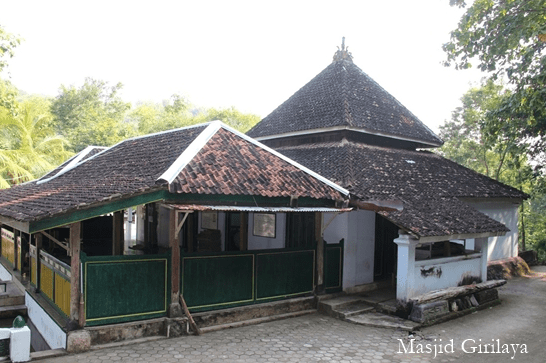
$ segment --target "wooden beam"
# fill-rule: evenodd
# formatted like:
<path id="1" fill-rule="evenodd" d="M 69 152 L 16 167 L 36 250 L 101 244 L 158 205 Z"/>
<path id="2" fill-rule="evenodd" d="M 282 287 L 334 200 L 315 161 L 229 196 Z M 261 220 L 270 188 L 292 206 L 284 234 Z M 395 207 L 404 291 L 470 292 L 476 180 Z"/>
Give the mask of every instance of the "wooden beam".
<path id="1" fill-rule="evenodd" d="M 69 248 L 68 243 L 64 243 L 59 241 L 55 238 L 46 232 L 44 231 L 40 231 L 40 233 L 64 249 L 68 252 L 69 252 Z"/>
<path id="2" fill-rule="evenodd" d="M 80 254 L 81 232 L 81 222 L 77 222 L 70 225 L 70 235 L 69 239 L 71 258 L 71 272 L 70 281 L 71 285 L 70 306 L 70 320 L 74 322 L 80 320 Z M 78 326 L 82 327 L 83 322 L 79 322 Z"/>
<path id="3" fill-rule="evenodd" d="M 123 255 L 124 251 L 124 211 L 118 211 L 113 213 L 113 227 L 112 250 L 112 255 Z"/>

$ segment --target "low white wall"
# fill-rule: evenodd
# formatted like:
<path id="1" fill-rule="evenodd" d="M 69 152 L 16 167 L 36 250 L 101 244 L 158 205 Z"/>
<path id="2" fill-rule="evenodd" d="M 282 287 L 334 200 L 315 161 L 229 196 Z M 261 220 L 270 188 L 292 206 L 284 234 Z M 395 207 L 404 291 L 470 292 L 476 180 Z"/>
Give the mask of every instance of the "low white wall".
<path id="1" fill-rule="evenodd" d="M 345 239 L 344 250 L 343 279 L 343 289 L 346 289 L 373 282 L 374 272 L 373 268 L 374 260 L 375 234 L 375 212 L 360 210 L 341 214 L 335 217 L 325 230 L 324 235 L 324 240 L 328 243 L 338 243 L 341 239 Z M 323 216 L 323 223 L 328 223 L 335 214 L 326 212 Z"/>
<path id="2" fill-rule="evenodd" d="M 505 236 L 493 237 L 489 239 L 488 261 L 503 259 L 511 257 L 516 257 L 518 254 L 518 210 L 520 203 L 516 203 L 509 201 L 495 201 L 473 200 L 464 199 L 465 202 L 491 218 L 504 224 L 510 231 Z"/>
<path id="3" fill-rule="evenodd" d="M 481 281 L 481 254 L 478 252 L 474 258 L 462 257 L 464 256 L 424 261 L 417 261 L 414 266 L 413 283 L 409 288 L 409 297 L 420 295 L 428 292 L 455 286 L 459 286 L 464 278 L 472 278 Z"/>
<path id="4" fill-rule="evenodd" d="M 53 349 L 66 349 L 66 334 L 45 311 L 26 291 L 25 296 L 25 304 L 27 307 L 28 316 L 36 328 L 40 333 L 52 350 Z"/>
<path id="5" fill-rule="evenodd" d="M 0 280 L 5 281 L 11 281 L 12 279 L 12 275 L 1 263 L 0 266 Z"/>
<path id="6" fill-rule="evenodd" d="M 248 213 L 248 250 L 272 249 L 283 248 L 285 247 L 286 223 L 286 213 L 277 213 L 275 223 L 276 221 L 276 230 L 274 238 L 270 238 L 266 237 L 256 236 L 253 234 L 254 228 L 254 213 Z"/>

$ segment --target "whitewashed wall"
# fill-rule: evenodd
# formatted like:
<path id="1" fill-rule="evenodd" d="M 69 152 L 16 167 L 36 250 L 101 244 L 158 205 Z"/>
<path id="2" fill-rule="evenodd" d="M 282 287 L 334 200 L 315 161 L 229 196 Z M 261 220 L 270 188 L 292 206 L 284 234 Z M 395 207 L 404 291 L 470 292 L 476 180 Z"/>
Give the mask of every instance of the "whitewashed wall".
<path id="1" fill-rule="evenodd" d="M 25 296 L 25 304 L 27 307 L 28 316 L 34 325 L 40 333 L 51 349 L 66 349 L 66 334 L 34 299 L 26 291 Z"/>
<path id="2" fill-rule="evenodd" d="M 504 236 L 489 238 L 488 261 L 492 261 L 512 257 L 516 257 L 518 254 L 518 210 L 520 203 L 516 203 L 508 201 L 486 201 L 480 200 L 476 201 L 470 200 L 465 200 L 465 202 L 491 218 L 504 224 L 510 231 Z"/>
<path id="3" fill-rule="evenodd" d="M 410 289 L 409 296 L 415 296 L 423 294 L 427 292 L 443 289 L 450 287 L 459 286 L 465 277 L 472 277 L 481 280 L 481 256 L 479 253 L 477 258 L 469 259 L 453 258 L 449 258 L 425 261 L 415 261 L 413 285 L 408 288 Z"/>
<path id="4" fill-rule="evenodd" d="M 248 249 L 251 250 L 270 249 L 283 248 L 285 247 L 286 225 L 286 213 L 276 213 L 276 232 L 274 238 L 270 238 L 258 236 L 254 236 L 253 232 L 254 230 L 254 213 L 248 213 Z"/>
<path id="5" fill-rule="evenodd" d="M 346 289 L 373 282 L 374 270 L 375 224 L 375 212 L 362 210 L 342 214 L 337 216 L 328 226 L 324 233 L 324 240 L 330 243 L 338 243 L 341 239 L 345 239 L 344 252 L 343 281 L 343 289 Z M 328 213 L 323 215 L 323 223 L 327 223 L 332 217 L 333 213 Z"/>

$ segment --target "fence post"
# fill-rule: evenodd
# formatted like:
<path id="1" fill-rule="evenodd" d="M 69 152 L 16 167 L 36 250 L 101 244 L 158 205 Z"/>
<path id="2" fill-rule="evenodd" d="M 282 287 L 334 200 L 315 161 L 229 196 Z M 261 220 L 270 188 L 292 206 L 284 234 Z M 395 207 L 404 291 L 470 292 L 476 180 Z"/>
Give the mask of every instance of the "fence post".
<path id="1" fill-rule="evenodd" d="M 14 260 L 13 267 L 14 265 L 13 271 L 15 271 L 19 269 L 20 268 L 18 265 L 18 253 L 19 255 L 18 248 L 18 238 L 20 235 L 20 231 L 16 229 L 14 229 Z"/>

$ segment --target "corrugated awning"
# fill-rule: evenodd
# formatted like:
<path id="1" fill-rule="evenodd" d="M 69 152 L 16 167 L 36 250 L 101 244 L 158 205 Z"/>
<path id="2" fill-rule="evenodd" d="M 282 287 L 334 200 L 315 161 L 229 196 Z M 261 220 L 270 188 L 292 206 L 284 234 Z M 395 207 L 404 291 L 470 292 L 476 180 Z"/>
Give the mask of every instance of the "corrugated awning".
<path id="1" fill-rule="evenodd" d="M 251 212 L 265 213 L 310 212 L 322 212 L 326 213 L 330 212 L 348 212 L 354 209 L 352 208 L 337 208 L 315 207 L 263 207 L 241 206 L 224 206 L 202 205 L 189 205 L 169 204 L 168 206 L 174 209 L 184 211 L 228 211 Z"/>

